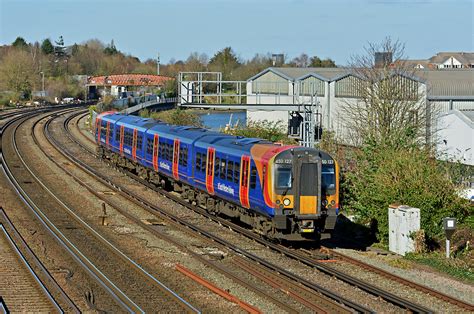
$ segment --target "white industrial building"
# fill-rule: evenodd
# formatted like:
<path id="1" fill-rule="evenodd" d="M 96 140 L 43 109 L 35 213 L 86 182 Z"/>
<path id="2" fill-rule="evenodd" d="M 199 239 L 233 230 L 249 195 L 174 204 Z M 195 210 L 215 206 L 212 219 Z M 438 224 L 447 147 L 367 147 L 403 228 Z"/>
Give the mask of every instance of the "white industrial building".
<path id="1" fill-rule="evenodd" d="M 470 111 L 450 110 L 439 117 L 440 130 L 437 135 L 439 140 L 438 147 L 438 158 L 444 160 L 459 162 L 470 165 L 474 165 L 474 111 Z"/>
<path id="2" fill-rule="evenodd" d="M 287 125 L 289 121 L 289 110 L 284 107 L 311 102 L 311 95 L 317 94 L 318 114 L 322 127 L 333 132 L 347 143 L 352 143 L 350 130 L 345 122 L 344 115 L 344 106 L 358 101 L 360 90 L 356 85 L 364 83 L 360 78 L 349 69 L 341 68 L 308 68 L 270 67 L 247 80 L 247 120 L 262 120 L 281 121 Z M 415 98 L 422 94 L 422 99 L 427 105 L 430 115 L 434 118 L 451 110 L 468 111 L 474 111 L 474 69 L 455 69 L 433 70 L 419 69 L 414 76 L 404 76 L 399 78 L 401 83 L 407 86 L 408 95 L 413 92 Z M 440 142 L 436 131 L 442 127 L 435 118 L 429 131 L 430 139 L 434 144 Z M 281 110 L 269 111 L 265 107 L 273 107 Z M 449 124 L 449 128 L 458 128 L 458 124 Z M 257 109 L 251 109 L 253 104 Z"/>

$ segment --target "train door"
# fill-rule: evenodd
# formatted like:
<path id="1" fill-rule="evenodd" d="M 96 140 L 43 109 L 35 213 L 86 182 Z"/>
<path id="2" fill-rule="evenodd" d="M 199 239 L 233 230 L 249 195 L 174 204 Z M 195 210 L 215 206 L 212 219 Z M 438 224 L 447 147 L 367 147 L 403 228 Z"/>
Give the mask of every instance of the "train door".
<path id="1" fill-rule="evenodd" d="M 153 147 L 153 166 L 155 171 L 158 171 L 158 150 L 159 140 L 159 136 L 158 134 L 154 134 Z"/>
<path id="2" fill-rule="evenodd" d="M 133 130 L 132 147 L 132 158 L 135 162 L 136 161 L 137 143 L 138 130 L 136 129 Z"/>
<path id="3" fill-rule="evenodd" d="M 179 155 L 180 141 L 179 139 L 175 139 L 174 142 L 173 157 L 173 161 L 172 168 L 173 176 L 177 181 L 179 178 L 178 166 L 179 160 Z"/>
<path id="4" fill-rule="evenodd" d="M 124 125 L 120 126 L 120 141 L 119 145 L 120 149 L 120 154 L 123 156 L 124 137 L 124 126 L 122 126 Z"/>
<path id="5" fill-rule="evenodd" d="M 305 154 L 300 154 L 300 156 L 296 156 L 294 166 L 294 172 L 296 180 L 295 193 L 295 208 L 300 215 L 315 215 L 320 212 L 321 194 L 321 183 L 320 179 L 321 175 L 321 159 L 318 157 Z"/>
<path id="6" fill-rule="evenodd" d="M 214 193 L 214 175 L 215 149 L 210 147 L 207 150 L 206 172 L 206 188 L 209 194 L 213 195 Z"/>
<path id="7" fill-rule="evenodd" d="M 250 157 L 245 155 L 241 157 L 240 183 L 239 188 L 239 194 L 240 202 L 243 207 L 248 208 L 250 207 L 249 194 L 250 172 Z"/>

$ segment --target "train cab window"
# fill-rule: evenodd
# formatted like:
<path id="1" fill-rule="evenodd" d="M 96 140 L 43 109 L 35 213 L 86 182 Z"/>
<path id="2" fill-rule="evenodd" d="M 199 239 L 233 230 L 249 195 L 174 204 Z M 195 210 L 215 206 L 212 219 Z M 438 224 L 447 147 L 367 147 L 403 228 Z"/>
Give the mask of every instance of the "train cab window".
<path id="1" fill-rule="evenodd" d="M 292 186 L 292 170 L 289 166 L 288 168 L 278 167 L 276 171 L 276 188 L 279 189 L 290 189 Z"/>
<path id="2" fill-rule="evenodd" d="M 152 155 L 153 153 L 153 138 L 147 138 L 146 141 L 147 145 L 146 143 L 146 152 L 147 154 Z"/>
<path id="3" fill-rule="evenodd" d="M 234 181 L 233 180 L 233 174 L 234 168 L 233 170 L 234 164 L 234 162 L 232 161 L 228 161 L 227 168 L 227 180 L 230 182 Z"/>
<path id="4" fill-rule="evenodd" d="M 201 165 L 202 155 L 201 153 L 197 153 L 196 156 L 196 161 L 195 163 L 196 171 L 201 171 Z"/>
<path id="5" fill-rule="evenodd" d="M 222 159 L 221 161 L 220 170 L 220 178 L 225 180 L 226 178 L 226 166 L 227 160 Z"/>
<path id="6" fill-rule="evenodd" d="M 322 191 L 334 191 L 335 189 L 335 169 L 333 164 L 323 164 L 322 167 L 322 176 L 321 187 Z"/>
<path id="7" fill-rule="evenodd" d="M 250 187 L 251 189 L 255 189 L 256 187 L 256 182 L 257 172 L 255 167 L 251 167 L 250 182 Z"/>
<path id="8" fill-rule="evenodd" d="M 217 177 L 219 176 L 220 164 L 220 160 L 219 158 L 215 158 L 215 163 L 214 176 Z"/>
<path id="9" fill-rule="evenodd" d="M 240 164 L 239 162 L 235 162 L 234 167 L 234 181 L 235 183 L 239 183 L 240 177 Z"/>

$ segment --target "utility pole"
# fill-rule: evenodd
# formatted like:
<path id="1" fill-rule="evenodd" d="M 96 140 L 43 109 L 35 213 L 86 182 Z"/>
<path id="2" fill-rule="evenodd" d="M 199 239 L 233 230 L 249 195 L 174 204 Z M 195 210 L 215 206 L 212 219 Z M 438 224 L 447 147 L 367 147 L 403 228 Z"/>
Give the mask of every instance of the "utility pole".
<path id="1" fill-rule="evenodd" d="M 41 92 L 42 97 L 45 97 L 45 90 L 44 77 L 44 73 L 42 70 L 40 73 L 42 76 L 42 94 Z"/>
<path id="2" fill-rule="evenodd" d="M 158 52 L 157 57 L 157 75 L 160 75 L 160 55 Z"/>

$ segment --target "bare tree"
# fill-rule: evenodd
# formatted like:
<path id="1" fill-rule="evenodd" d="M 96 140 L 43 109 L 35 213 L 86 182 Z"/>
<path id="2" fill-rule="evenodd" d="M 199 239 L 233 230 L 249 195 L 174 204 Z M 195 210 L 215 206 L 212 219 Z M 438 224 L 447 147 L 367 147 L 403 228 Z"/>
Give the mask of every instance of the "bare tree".
<path id="1" fill-rule="evenodd" d="M 350 75 L 347 79 L 348 89 L 352 91 L 354 98 L 346 101 L 342 109 L 342 118 L 350 133 L 354 145 L 369 141 L 377 143 L 383 143 L 397 146 L 401 145 L 418 143 L 423 139 L 429 125 L 429 111 L 425 101 L 426 90 L 425 85 L 420 83 L 415 69 L 407 67 L 405 62 L 404 45 L 398 40 L 394 41 L 390 38 L 386 38 L 381 44 L 369 43 L 363 54 L 352 57 L 349 67 Z"/>
<path id="2" fill-rule="evenodd" d="M 3 59 L 0 65 L 0 89 L 11 91 L 15 93 L 15 98 L 19 98 L 22 96 L 26 98 L 30 97 L 34 85 L 39 80 L 39 76 L 36 70 L 34 61 L 29 52 L 19 49 L 13 49 L 15 48 L 9 50 Z"/>

